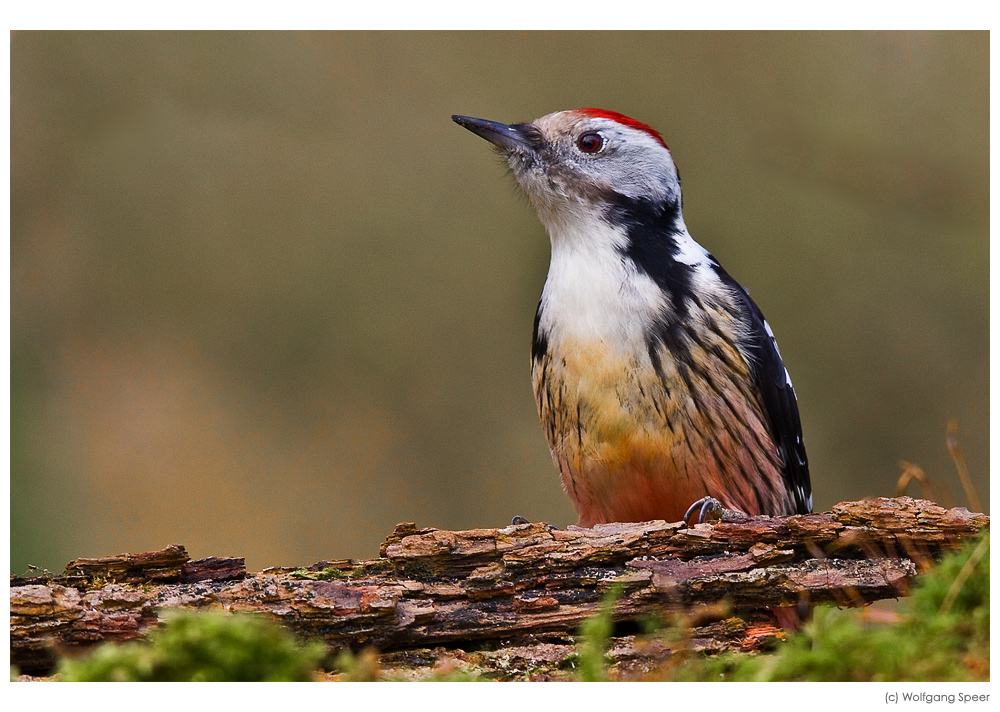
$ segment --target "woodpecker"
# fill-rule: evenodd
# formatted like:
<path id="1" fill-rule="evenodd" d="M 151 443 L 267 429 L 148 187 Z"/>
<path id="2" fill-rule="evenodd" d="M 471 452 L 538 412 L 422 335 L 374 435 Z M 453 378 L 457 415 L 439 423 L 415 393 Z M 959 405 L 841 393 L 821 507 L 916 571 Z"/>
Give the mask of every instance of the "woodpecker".
<path id="1" fill-rule="evenodd" d="M 592 108 L 556 112 L 527 123 L 508 124 L 457 115 L 452 120 L 493 144 L 504 158 L 550 234 L 551 263 L 534 319 L 530 364 L 536 403 L 551 454 L 584 528 L 601 523 L 685 519 L 694 508 L 703 517 L 709 509 L 755 515 L 809 513 L 813 502 L 796 396 L 770 327 L 749 295 L 689 233 L 682 216 L 681 182 L 670 151 L 658 130 L 619 113 Z"/>

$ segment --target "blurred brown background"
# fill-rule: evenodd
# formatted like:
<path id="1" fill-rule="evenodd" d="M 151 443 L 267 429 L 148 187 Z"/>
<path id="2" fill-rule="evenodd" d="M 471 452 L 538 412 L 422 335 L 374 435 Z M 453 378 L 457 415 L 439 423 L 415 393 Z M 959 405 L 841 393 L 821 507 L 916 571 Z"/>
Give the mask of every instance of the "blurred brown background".
<path id="1" fill-rule="evenodd" d="M 14 33 L 11 42 L 11 569 L 20 574 L 29 563 L 60 570 L 70 558 L 185 544 L 193 556 L 245 555 L 250 569 L 376 555 L 378 544 L 399 520 L 449 528 L 503 526 L 515 514 L 564 526 L 575 521 L 536 421 L 527 368 L 532 317 L 548 264 L 545 232 L 486 143 L 450 122 L 452 112 L 511 122 L 581 105 L 620 110 L 662 130 L 684 179 L 686 221 L 693 234 L 749 289 L 773 326 L 799 396 L 818 510 L 847 498 L 893 494 L 902 459 L 917 463 L 962 506 L 968 504 L 945 446 L 945 423 L 953 417 L 980 497 L 988 503 L 988 247 L 989 35 L 983 33 L 84 33 Z"/>

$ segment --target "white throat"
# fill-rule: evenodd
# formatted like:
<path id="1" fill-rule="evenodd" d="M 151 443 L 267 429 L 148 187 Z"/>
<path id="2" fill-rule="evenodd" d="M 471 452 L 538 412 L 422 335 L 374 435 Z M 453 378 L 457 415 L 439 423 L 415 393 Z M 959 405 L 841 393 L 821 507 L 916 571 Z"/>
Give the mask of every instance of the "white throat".
<path id="1" fill-rule="evenodd" d="M 610 225 L 594 214 L 586 215 L 582 210 L 568 220 L 547 224 L 552 246 L 550 266 L 541 298 L 539 328 L 556 352 L 573 344 L 601 344 L 630 352 L 643 343 L 647 327 L 668 306 L 661 291 L 649 276 L 639 271 L 634 264 L 621 253 L 627 239 L 624 229 Z"/>
<path id="2" fill-rule="evenodd" d="M 650 326 L 672 308 L 668 297 L 649 275 L 622 253 L 628 239 L 624 228 L 613 226 L 601 218 L 597 208 L 577 203 L 574 210 L 563 210 L 544 221 L 549 232 L 552 249 L 549 271 L 542 294 L 539 328 L 553 347 L 601 343 L 624 352 L 643 353 Z M 706 293 L 716 293 L 723 288 L 719 278 L 712 268 L 712 260 L 708 252 L 689 235 L 681 219 L 677 226 L 681 230 L 675 237 L 679 250 L 672 258 L 693 268 L 692 277 Z"/>

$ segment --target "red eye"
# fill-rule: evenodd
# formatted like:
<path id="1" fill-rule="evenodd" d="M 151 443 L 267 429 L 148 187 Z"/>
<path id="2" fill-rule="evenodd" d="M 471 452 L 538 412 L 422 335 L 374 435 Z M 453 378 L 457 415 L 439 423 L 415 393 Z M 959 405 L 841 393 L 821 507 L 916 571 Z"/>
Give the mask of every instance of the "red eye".
<path id="1" fill-rule="evenodd" d="M 581 151 L 585 153 L 596 153 L 604 146 L 604 138 L 598 133 L 585 133 L 578 140 L 578 146 Z"/>

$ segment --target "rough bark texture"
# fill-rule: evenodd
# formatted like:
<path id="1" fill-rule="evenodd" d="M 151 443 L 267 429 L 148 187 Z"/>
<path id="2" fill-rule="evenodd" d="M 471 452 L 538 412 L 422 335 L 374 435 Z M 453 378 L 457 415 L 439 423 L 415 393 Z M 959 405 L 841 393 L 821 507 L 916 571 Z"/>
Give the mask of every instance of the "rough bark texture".
<path id="1" fill-rule="evenodd" d="M 382 652 L 382 665 L 418 665 L 420 661 L 463 660 L 473 654 L 480 668 L 511 674 L 557 667 L 573 657 L 573 636 L 583 620 L 597 612 L 602 596 L 614 585 L 621 589 L 613 614 L 621 633 L 630 633 L 628 623 L 680 613 L 688 620 L 686 650 L 758 650 L 782 636 L 771 610 L 825 601 L 854 606 L 905 595 L 912 578 L 943 551 L 957 546 L 989 525 L 988 516 L 905 497 L 841 503 L 827 513 L 701 524 L 693 527 L 660 521 L 557 530 L 540 523 L 452 532 L 400 523 L 381 546 L 379 559 L 323 561 L 307 569 L 271 569 L 248 575 L 242 558 L 190 559 L 182 546 L 172 545 L 158 552 L 73 560 L 61 577 L 11 578 L 11 660 L 24 672 L 49 672 L 59 655 L 82 650 L 102 641 L 138 639 L 157 626 L 161 611 L 176 607 L 266 613 L 306 638 L 321 638 L 333 649 L 372 647 Z M 614 639 L 611 653 L 622 668 L 647 666 L 670 655 L 669 646 L 628 635 Z"/>

